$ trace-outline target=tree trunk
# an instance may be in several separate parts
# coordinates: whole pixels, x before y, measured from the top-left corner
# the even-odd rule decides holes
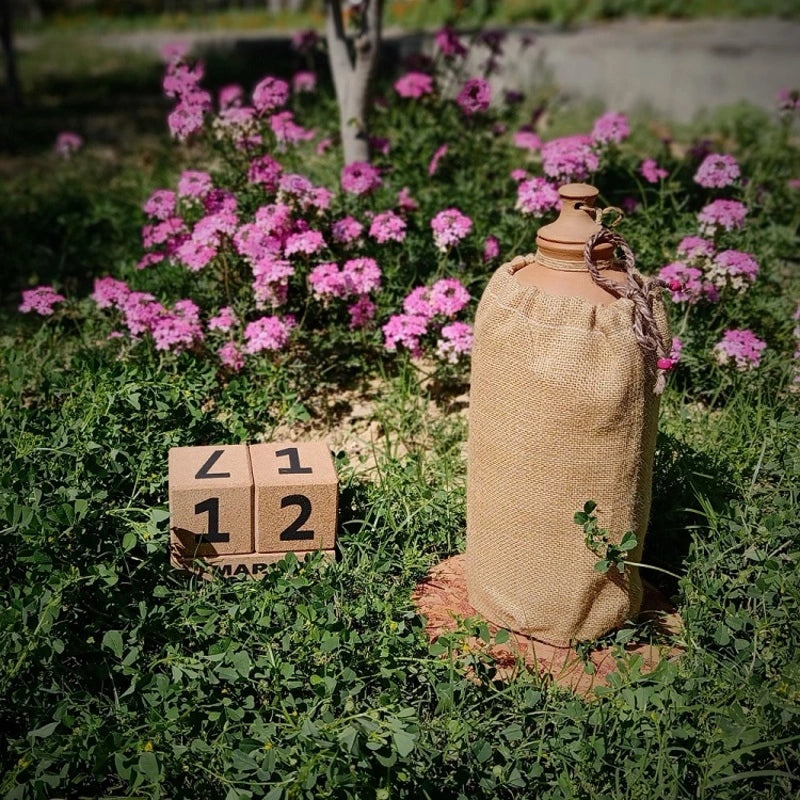
[[[345,165],[357,161],[365,162],[369,160],[368,116],[371,86],[380,47],[383,0],[366,0],[362,3],[359,30],[351,34],[346,29],[341,0],[325,0],[326,32],[330,64],[340,115],[340,126]]]
[[[4,53],[6,80],[8,97],[11,108],[18,108],[21,104],[21,91],[16,66],[16,59],[13,44],[11,0],[0,0],[0,36]]]

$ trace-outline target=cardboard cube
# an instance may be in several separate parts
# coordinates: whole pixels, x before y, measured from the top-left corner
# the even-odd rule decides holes
[[[250,450],[255,488],[255,508],[256,552],[261,553],[284,553],[289,551],[332,550],[335,546],[338,506],[338,479],[331,453],[324,442],[267,443],[251,445]]]
[[[212,580],[216,577],[235,577],[259,579],[263,578],[269,565],[276,563],[286,556],[288,552],[266,553],[256,553],[210,557],[203,559],[204,564],[190,559],[183,559],[177,551],[171,549],[171,562],[174,567],[188,570],[207,580]],[[293,551],[296,558],[301,561],[319,551]],[[323,556],[330,561],[335,561],[335,550],[323,550]]]
[[[248,447],[244,445],[213,445],[209,446],[171,448],[169,455],[169,491],[171,538],[171,550],[179,552],[183,558],[206,557],[250,553],[254,552],[253,506],[253,476]]]

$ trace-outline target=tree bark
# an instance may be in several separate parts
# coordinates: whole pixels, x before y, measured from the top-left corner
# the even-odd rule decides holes
[[[16,65],[16,59],[13,44],[11,0],[0,0],[0,34],[4,55],[7,89],[8,98],[11,108],[19,108],[22,102],[21,90]]]
[[[330,64],[339,110],[341,135],[345,165],[357,161],[365,162],[369,160],[368,117],[371,87],[380,48],[383,0],[366,0],[362,3],[359,30],[353,33],[346,32],[341,0],[325,0],[326,34]]]

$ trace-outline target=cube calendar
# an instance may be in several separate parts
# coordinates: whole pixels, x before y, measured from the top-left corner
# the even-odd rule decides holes
[[[261,577],[268,566],[292,551],[299,558],[320,550],[329,558],[333,558],[338,514],[338,479],[331,454],[324,442],[293,442],[172,448],[169,453],[170,556],[173,566],[198,572],[207,578],[215,575]],[[200,557],[209,569],[204,571],[197,561]]]

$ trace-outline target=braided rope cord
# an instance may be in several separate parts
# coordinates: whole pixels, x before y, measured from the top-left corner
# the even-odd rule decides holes
[[[665,369],[660,364],[670,359],[656,322],[651,305],[651,293],[667,285],[663,280],[656,278],[645,281],[635,271],[635,257],[630,247],[624,238],[607,227],[602,227],[600,231],[593,235],[586,243],[584,251],[584,261],[594,283],[617,297],[625,297],[634,303],[633,331],[641,348],[645,353],[654,353],[658,363],[654,393],[662,394],[666,384]],[[621,286],[602,275],[598,266],[592,260],[592,251],[598,244],[610,244],[621,251],[622,255],[621,263],[625,269],[627,280],[625,285]]]

